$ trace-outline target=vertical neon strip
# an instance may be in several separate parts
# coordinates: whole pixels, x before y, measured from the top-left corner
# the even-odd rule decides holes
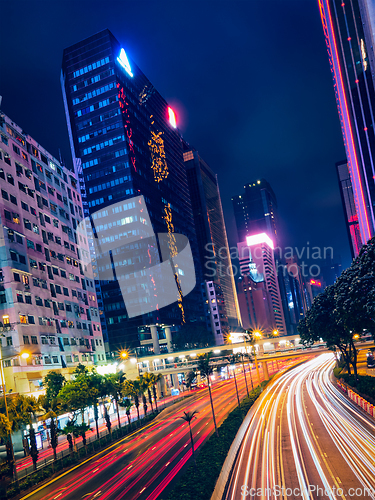
[[[340,119],[344,138],[344,142],[347,153],[349,170],[351,174],[353,188],[356,207],[359,218],[360,230],[362,243],[365,244],[371,238],[371,234],[363,190],[355,147],[350,117],[345,94],[344,84],[342,76],[334,30],[329,4],[329,0],[318,0],[320,13],[328,52],[335,83],[335,90]],[[329,28],[327,22],[327,18],[325,13],[324,4],[328,14]],[[330,38],[332,38],[333,44],[331,42]]]

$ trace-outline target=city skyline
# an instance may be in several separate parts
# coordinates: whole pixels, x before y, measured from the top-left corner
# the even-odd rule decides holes
[[[22,96],[12,100],[18,89],[17,70],[11,71],[17,77],[12,80],[13,91],[9,94],[9,80],[3,77],[0,92],[3,96],[2,110],[27,127],[57,156],[59,147],[68,166],[71,165],[61,99],[57,92],[59,75],[54,71],[61,61],[62,49],[107,26],[111,29],[132,57],[175,108],[178,123],[184,138],[202,152],[204,158],[218,176],[230,247],[236,244],[230,196],[253,178],[265,177],[273,186],[279,202],[280,219],[284,221],[285,246],[302,247],[307,244],[334,247],[334,256],[341,256],[346,266],[351,260],[334,164],[345,157],[335,103],[325,45],[317,5],[306,3],[304,12],[293,12],[294,21],[309,21],[309,36],[314,38],[314,43],[308,42],[302,30],[298,31],[299,41],[311,66],[323,70],[318,80],[314,78],[315,93],[309,92],[305,103],[310,113],[305,134],[311,133],[310,127],[315,130],[318,147],[312,151],[302,151],[306,138],[304,133],[299,144],[294,141],[296,130],[293,123],[301,118],[290,99],[293,87],[292,74],[288,75],[289,90],[271,112],[269,106],[286,84],[276,77],[271,88],[267,85],[270,103],[263,102],[263,114],[256,106],[248,121],[245,115],[254,101],[249,92],[241,96],[244,115],[240,115],[236,102],[236,90],[233,88],[233,109],[223,108],[208,99],[204,101],[205,107],[191,89],[192,80],[183,62],[179,68],[169,58],[177,56],[174,50],[168,53],[160,36],[153,56],[153,49],[148,47],[144,30],[151,25],[151,8],[145,19],[138,23],[138,36],[135,23],[127,29],[119,28],[110,8],[103,19],[90,22],[77,34],[72,31],[62,37],[52,36],[49,49],[38,47],[38,37],[33,37],[34,49],[39,55],[35,63],[39,64],[41,81],[30,82],[28,93],[31,97],[47,83],[44,76],[48,75],[50,92],[43,91],[45,102],[38,102],[38,116],[47,117],[51,111],[47,109],[53,101],[55,133],[51,134],[42,124],[45,120],[37,120],[38,124],[33,126],[33,106],[22,102]],[[225,131],[227,141],[218,141],[218,130],[215,119],[222,110],[224,119],[232,112],[244,128],[240,129],[238,124]],[[298,54],[298,44],[290,45],[292,41],[286,36],[284,50],[286,70],[292,59],[308,69],[304,61]],[[13,57],[2,56],[1,65],[13,65],[21,49],[23,35],[20,31],[17,44],[13,44]],[[268,120],[269,138],[276,146],[274,159],[270,159],[270,153],[265,147],[264,120]],[[212,47],[213,64],[211,80],[217,74],[217,56],[221,52],[224,61],[226,54],[220,43],[215,50],[214,43]],[[228,60],[234,72],[249,72],[245,61],[234,58]],[[272,36],[268,42],[255,44],[261,55],[272,43]],[[265,19],[260,6],[255,5],[253,14],[262,23]],[[22,46],[26,53],[22,57],[26,67],[30,62],[29,47]],[[224,71],[218,81],[221,90],[225,86],[228,71]],[[244,139],[243,134],[249,127],[255,140]],[[200,52],[196,51],[192,50],[197,65],[202,64]],[[203,5],[198,22],[203,22],[208,11]],[[316,129],[324,109],[325,118],[321,130]],[[238,20],[238,13],[232,11],[230,20]],[[202,127],[207,128],[207,123],[212,123],[211,129],[202,134]],[[83,13],[82,7],[77,8],[77,20]],[[333,141],[325,138],[329,127]],[[215,101],[217,89],[214,85],[211,90]],[[136,17],[130,4],[129,17]],[[320,101],[319,112],[311,109]],[[259,168],[249,168],[245,163],[256,164]],[[281,131],[281,116],[287,129]],[[228,30],[222,37],[227,38],[232,31]],[[321,172],[326,182],[319,182]],[[215,41],[218,33],[211,29]],[[279,64],[277,75],[283,75]],[[261,91],[258,85],[249,89]],[[279,138],[280,130],[283,137],[282,145]],[[311,54],[318,49],[320,56]],[[287,102],[289,113],[284,113]],[[287,48],[295,51],[289,55]],[[234,168],[237,175],[230,175]],[[173,34],[175,28],[169,23]],[[292,205],[299,206],[297,212]],[[271,20],[277,11],[277,4]],[[199,81],[205,76],[203,71]],[[155,52],[158,58],[155,65]]]

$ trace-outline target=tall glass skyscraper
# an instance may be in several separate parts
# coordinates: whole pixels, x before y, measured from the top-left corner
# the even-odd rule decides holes
[[[358,217],[356,209],[351,179],[350,177],[348,165],[346,160],[336,163],[336,167],[338,176],[341,197],[345,214],[345,220],[348,233],[349,241],[352,257],[355,258],[358,254],[362,245],[361,235],[359,227]]]
[[[185,143],[184,161],[186,166],[194,218],[198,241],[198,248],[204,280],[220,285],[225,303],[225,308],[230,328],[237,328],[240,316],[239,309],[226,231],[217,177],[212,170],[200,156],[198,152]]]
[[[182,143],[173,111],[155,88],[127,54],[109,30],[104,30],[64,50],[61,80],[74,165],[79,180],[86,216],[96,219],[106,215],[105,207],[142,195],[145,201],[154,233],[182,234],[188,237],[194,256],[198,284],[191,293],[172,305],[155,310],[149,313],[130,318],[116,282],[100,279],[100,270],[104,267],[103,262],[97,262],[97,288],[103,315],[103,327],[107,327],[111,348],[138,345],[137,331],[139,326],[157,324],[180,324],[190,318],[203,318],[203,308],[200,289],[201,275],[198,257],[195,253],[197,245],[183,154]],[[122,215],[118,223],[122,226],[119,230],[120,245],[126,245],[128,235],[133,239],[138,233],[140,241],[132,244],[131,248],[137,255],[137,263],[130,260],[120,263],[127,266],[125,278],[129,280],[130,294],[134,275],[160,260],[160,249],[156,240],[150,245],[141,241],[142,236],[137,232],[134,202],[121,205]],[[106,222],[100,225],[102,241],[110,227]],[[134,301],[146,300],[139,290],[134,289]]]
[[[269,183],[264,178],[245,185],[243,194],[233,197],[232,200],[239,242],[245,241],[246,237],[250,235],[265,232],[273,241],[275,246],[279,246],[279,237],[277,225],[277,204],[276,197]]]
[[[334,83],[334,87],[342,130],[353,191],[361,241],[361,245],[366,243],[375,233],[375,122],[374,118],[375,102],[374,82],[375,78],[374,55],[373,51],[374,43],[374,13],[375,9],[373,0],[318,0],[323,27]],[[358,248],[354,247],[355,255],[358,255]]]

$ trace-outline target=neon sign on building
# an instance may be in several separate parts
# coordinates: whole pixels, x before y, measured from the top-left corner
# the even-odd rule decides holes
[[[133,75],[130,64],[124,49],[122,48],[120,52],[120,54],[117,60],[122,67],[123,67],[130,77],[133,77]]]

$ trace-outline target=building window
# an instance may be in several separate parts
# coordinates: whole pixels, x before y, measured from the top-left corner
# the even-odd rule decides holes
[[[37,337],[35,336],[31,336],[31,343],[36,345],[37,343],[38,345]]]
[[[7,337],[6,340],[6,344],[7,346],[11,346],[13,345],[12,338],[13,337]]]
[[[22,293],[18,293],[16,294],[17,298],[17,302],[22,303],[24,302]]]
[[[30,336],[23,336],[23,343],[24,345],[28,345],[30,344],[29,337]]]
[[[58,362],[59,364],[58,357],[58,356],[52,356],[53,363],[57,364]]]
[[[14,272],[13,275],[14,281],[18,282],[22,281],[20,280],[20,276],[19,274]]]
[[[32,304],[32,299],[31,294],[26,294],[25,297],[25,303],[30,304]]]
[[[28,315],[28,323],[31,324],[35,324],[35,320],[34,316],[30,315]]]
[[[41,339],[41,343],[45,345],[48,344],[48,339],[44,336],[42,336]]]

